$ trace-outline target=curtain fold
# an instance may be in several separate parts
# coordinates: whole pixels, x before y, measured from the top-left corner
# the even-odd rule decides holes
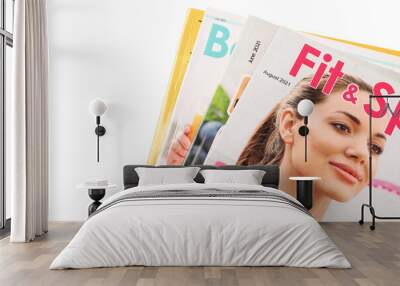
[[[48,228],[48,115],[47,108],[48,86],[48,61],[46,0],[17,0],[15,4],[14,41],[14,56],[13,89],[11,101],[10,124],[10,150],[11,154],[8,165],[10,169],[11,205],[11,242],[26,242],[30,241],[46,232]]]

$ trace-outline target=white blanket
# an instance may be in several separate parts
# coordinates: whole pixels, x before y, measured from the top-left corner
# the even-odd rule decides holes
[[[261,198],[209,197],[193,197],[175,198],[157,198],[121,201],[108,207],[88,219],[68,245],[51,264],[49,269],[105,267],[135,265],[156,266],[192,266],[196,265],[233,266],[283,266],[349,268],[350,264],[315,220],[310,216],[291,205],[272,200],[265,200]],[[136,187],[118,193],[103,202],[102,207],[132,192],[175,190],[201,190],[213,188],[229,191],[250,190],[262,190],[289,198],[294,202],[298,202],[283,192],[270,188],[251,185],[209,184],[180,184],[173,185]]]

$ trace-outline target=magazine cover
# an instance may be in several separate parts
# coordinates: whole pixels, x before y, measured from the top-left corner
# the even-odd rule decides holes
[[[176,62],[165,99],[162,107],[148,158],[148,164],[156,164],[162,144],[164,141],[179,92],[187,67],[198,32],[201,20],[204,15],[205,10],[189,9],[187,20],[177,56]],[[379,64],[390,68],[400,72],[400,51],[397,51],[384,48],[321,35],[305,33],[303,34],[321,43],[337,49],[353,56],[361,58],[370,62]],[[238,98],[246,85],[250,77],[243,75],[241,88],[238,88],[238,92],[234,95]],[[188,149],[185,149],[179,157],[172,163],[181,165],[188,153]],[[207,140],[208,143],[203,146],[209,147],[211,141]],[[182,134],[174,138],[179,141]],[[207,153],[199,152],[198,154],[206,155]],[[230,106],[233,107],[234,103],[229,102]],[[190,140],[188,143],[193,145]],[[206,134],[210,136],[211,132]],[[198,140],[198,137],[192,141]],[[228,112],[225,116],[229,116]],[[190,126],[186,131],[190,130]],[[189,135],[188,131],[185,135]]]
[[[209,8],[205,13],[195,45],[175,106],[161,150],[157,160],[157,164],[165,164],[167,160],[168,151],[174,148],[172,144],[179,134],[185,131],[188,136],[190,142],[183,142],[188,149],[200,125],[216,87],[222,76],[229,61],[230,56],[234,50],[246,18],[244,18],[215,10]],[[190,124],[191,128],[186,127]],[[178,157],[176,160],[182,160]]]
[[[203,164],[206,156],[217,132],[228,120],[229,114],[233,112],[234,108],[245,88],[250,80],[253,73],[264,53],[272,40],[278,26],[272,25],[258,18],[250,16],[247,20],[237,44],[236,49],[230,60],[227,68],[221,81],[216,88],[215,92],[205,114],[204,119],[190,148],[186,156],[185,165],[196,165]],[[167,160],[167,163],[183,164],[176,160]],[[183,141],[185,135],[181,134],[178,140]],[[178,157],[172,152],[170,152],[171,157]]]
[[[188,9],[186,20],[174,66],[168,86],[166,95],[163,102],[149,154],[147,164],[155,164],[158,156],[171,115],[187,68],[192,52],[204,15],[204,11],[196,9]]]
[[[315,218],[327,220],[353,220],[359,215],[360,207],[359,195],[366,192],[369,180],[368,158],[371,150],[372,166],[371,174],[374,180],[376,202],[385,201],[384,210],[398,210],[400,205],[398,183],[400,174],[396,172],[397,160],[400,156],[399,140],[400,116],[400,104],[398,99],[375,99],[369,105],[369,94],[386,95],[394,94],[400,90],[400,75],[392,71],[345,54],[316,42],[301,34],[279,27],[274,37],[226,124],[219,131],[205,160],[205,164],[236,164],[240,165],[275,164],[280,165],[280,189],[295,197],[295,182],[288,179],[292,176],[316,176],[322,178],[314,184],[314,204],[311,212]],[[305,123],[303,118],[297,110],[299,102],[306,98],[314,104],[313,112],[308,116],[308,133],[307,140],[308,160],[305,160],[306,137],[299,131]],[[369,114],[373,118],[371,143],[369,141]]]

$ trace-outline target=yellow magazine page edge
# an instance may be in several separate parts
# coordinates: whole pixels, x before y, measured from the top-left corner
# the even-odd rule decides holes
[[[398,50],[394,50],[376,46],[372,45],[365,44],[341,39],[328,36],[326,36],[318,34],[305,32],[307,34],[330,40],[347,44],[371,50],[390,55],[400,57],[400,51]]]
[[[175,61],[173,71],[170,78],[166,95],[163,101],[161,110],[157,124],[148,158],[147,163],[152,165],[156,164],[157,159],[159,154],[172,112],[174,108],[179,92],[191,55],[192,50],[196,41],[197,37],[205,11],[191,8],[187,13],[184,30],[182,34],[178,51]]]

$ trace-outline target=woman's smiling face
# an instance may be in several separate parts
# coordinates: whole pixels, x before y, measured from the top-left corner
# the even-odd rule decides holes
[[[341,95],[343,91],[334,92],[321,102],[315,105],[313,113],[309,116],[308,155],[308,162],[304,162],[304,137],[299,136],[296,132],[291,150],[290,158],[292,165],[296,171],[304,176],[318,176],[323,179],[316,182],[316,188],[332,199],[342,202],[348,201],[360,192],[368,183],[369,133],[369,117],[362,106],[369,103],[369,93],[360,89],[356,104],[343,100]],[[377,118],[373,121],[371,150],[372,158],[372,175],[375,176],[379,156],[383,152],[386,140],[384,132],[389,119],[387,115],[381,118]],[[303,123],[298,121],[293,128],[297,130]],[[373,109],[377,109],[373,103]]]

